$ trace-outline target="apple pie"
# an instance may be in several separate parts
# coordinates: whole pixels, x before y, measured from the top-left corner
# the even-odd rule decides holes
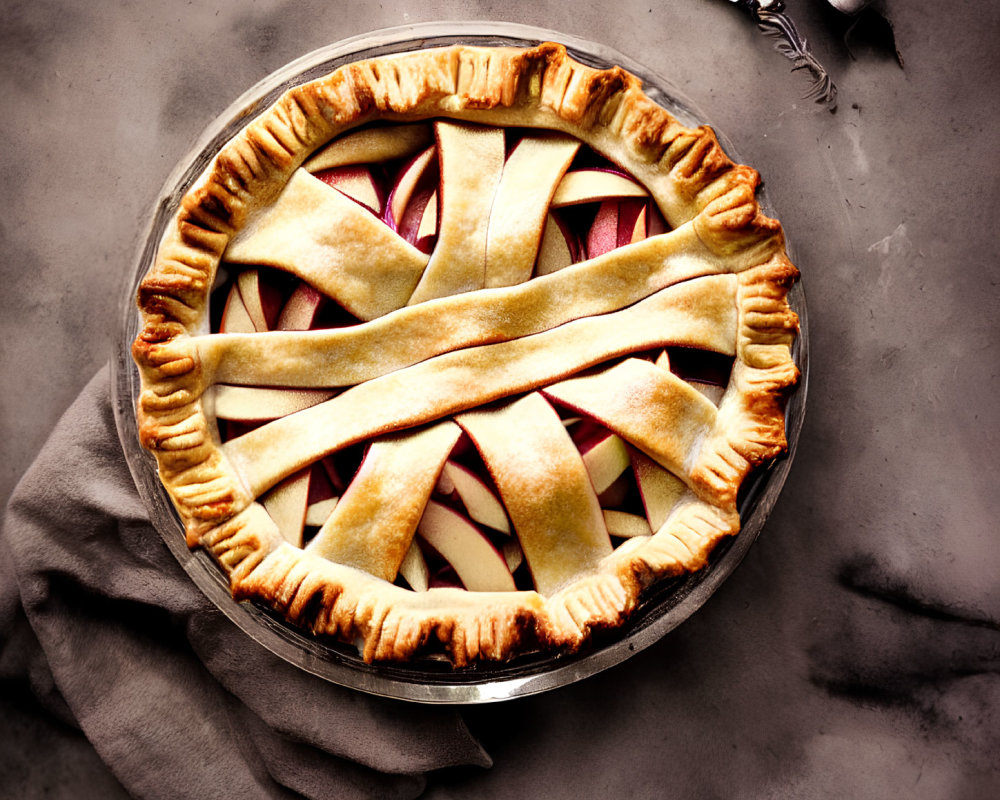
[[[786,298],[798,271],[787,258],[781,226],[759,209],[757,172],[731,162],[708,127],[687,128],[645,95],[638,79],[620,68],[594,69],[575,60],[559,45],[529,48],[451,46],[357,61],[288,91],[223,147],[181,199],[137,294],[143,324],[132,348],[143,386],[137,401],[140,440],[152,453],[192,548],[204,548],[226,574],[235,599],[259,602],[314,636],[356,645],[366,661],[403,661],[441,653],[457,666],[532,653],[572,653],[623,624],[650,584],[705,568],[716,544],[739,531],[738,494],[748,474],[785,450],[784,403],[799,374],[790,352],[799,323]]]

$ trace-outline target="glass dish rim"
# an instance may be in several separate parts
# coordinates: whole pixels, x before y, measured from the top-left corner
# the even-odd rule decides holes
[[[421,703],[486,703],[527,696],[565,686],[612,667],[654,644],[697,611],[734,571],[760,533],[780,493],[792,463],[804,417],[808,378],[808,345],[806,303],[801,278],[793,285],[788,300],[800,318],[800,332],[792,352],[802,377],[786,405],[787,452],[750,478],[741,508],[742,530],[718,549],[710,566],[681,580],[665,582],[659,599],[644,598],[624,628],[626,632],[579,655],[517,659],[504,665],[480,664],[454,671],[407,665],[366,664],[346,647],[330,646],[299,632],[259,606],[233,600],[224,575],[204,551],[187,549],[182,529],[166,493],[157,477],[155,460],[138,442],[134,402],[138,394],[138,374],[131,357],[131,344],[138,331],[139,314],[134,301],[138,284],[153,260],[165,225],[181,196],[202,171],[210,155],[290,87],[327,73],[349,61],[400,51],[456,44],[529,46],[545,41],[560,42],[578,60],[596,66],[618,65],[641,78],[646,92],[687,125],[711,123],[692,101],[670,81],[611,48],[570,34],[514,23],[467,21],[419,23],[378,30],[318,48],[283,66],[250,88],[213,120],[168,177],[149,216],[150,224],[137,253],[135,271],[120,304],[115,350],[112,359],[112,396],[117,430],[128,465],[153,526],[186,572],[213,604],[259,645],[299,668],[337,684],[376,695]],[[712,126],[725,150],[737,163],[744,163],[728,137]],[[765,193],[758,194],[766,214],[772,211]]]

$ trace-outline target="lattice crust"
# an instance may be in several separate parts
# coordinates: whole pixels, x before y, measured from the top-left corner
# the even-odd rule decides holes
[[[260,599],[311,632],[361,644],[365,660],[401,660],[441,647],[455,664],[504,659],[533,649],[575,651],[597,630],[621,625],[650,582],[703,568],[717,542],[738,532],[737,493],[748,472],[785,449],[782,394],[798,380],[790,350],[798,325],[785,297],[798,272],[785,255],[781,226],[758,208],[758,173],[729,161],[709,128],[687,129],[642,93],[639,80],[620,69],[596,70],[577,63],[559,45],[547,44],[529,50],[457,46],[354,63],[288,92],[227,144],[183,199],[137,295],[144,326],[132,349],[143,379],[138,409],[141,442],[156,455],[161,476],[186,528],[188,543],[208,550],[230,577],[234,597]],[[452,512],[433,494],[462,471],[451,461],[458,441],[472,441],[504,506],[493,527],[513,526],[532,574],[534,589],[417,591],[392,583],[413,555],[415,531]],[[534,226],[572,190],[568,169],[583,146],[616,164],[664,217],[664,231],[558,269],[543,270]],[[428,254],[317,176],[379,153],[388,160],[420,152],[436,140],[443,186],[436,245]],[[263,311],[245,306],[243,332],[211,333],[209,297],[222,259],[247,266],[249,281],[261,264],[296,277],[305,291],[333,298],[357,323],[319,330],[252,332]],[[266,498],[302,496],[301,471],[360,443],[369,443],[359,471],[309,543],[287,541]],[[567,431],[573,414],[600,424],[644,491],[645,517],[606,509],[598,480]],[[713,401],[669,370],[664,347],[693,347],[733,361],[727,385]],[[265,401],[274,388],[295,411],[223,442],[218,422],[233,404]],[[530,146],[505,151],[504,129],[533,130]]]

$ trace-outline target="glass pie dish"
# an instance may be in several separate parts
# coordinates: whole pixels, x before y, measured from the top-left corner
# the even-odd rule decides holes
[[[706,568],[660,580],[647,589],[622,626],[596,635],[579,653],[525,652],[502,662],[478,661],[459,667],[433,654],[402,663],[364,659],[354,646],[308,636],[263,604],[232,599],[228,578],[203,549],[188,550],[183,526],[157,474],[156,461],[139,443],[135,408],[142,387],[128,350],[140,330],[141,318],[134,305],[137,289],[153,262],[165,231],[182,199],[221,147],[287,90],[324,75],[342,65],[374,57],[454,45],[530,47],[548,40],[564,44],[577,62],[600,69],[617,65],[642,78],[646,94],[687,126],[705,121],[669,84],[621,56],[597,45],[550,32],[516,26],[476,24],[413,26],[373,34],[319,50],[292,63],[253,88],[217,119],[167,182],[139,257],[134,282],[123,299],[121,341],[114,365],[115,410],[122,443],[137,486],[163,539],[202,591],[245,632],[269,650],[305,670],[342,685],[377,694],[422,702],[482,702],[526,695],[564,685],[608,667],[647,647],[693,613],[735,568],[759,532],[780,491],[793,454],[804,407],[807,370],[805,304],[800,281],[793,284],[787,302],[799,319],[799,331],[791,354],[802,376],[785,407],[785,427],[788,444],[785,454],[754,471],[743,483],[738,502],[742,528],[738,536],[725,539],[713,550]],[[735,158],[732,148],[723,142],[729,156]]]

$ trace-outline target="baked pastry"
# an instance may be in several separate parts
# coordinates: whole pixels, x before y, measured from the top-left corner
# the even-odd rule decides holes
[[[227,143],[181,200],[137,295],[143,325],[132,349],[143,383],[137,406],[141,443],[151,451],[192,546],[206,549],[228,576],[234,598],[259,601],[315,635],[357,644],[366,661],[404,661],[425,653],[443,653],[457,666],[532,652],[577,652],[598,631],[620,627],[652,582],[704,568],[716,544],[739,531],[738,492],[747,474],[785,449],[783,402],[799,375],[790,353],[798,322],[785,297],[798,273],[786,255],[781,227],[757,205],[758,173],[729,161],[709,128],[687,129],[645,95],[637,78],[618,68],[598,70],[576,62],[557,44],[528,49],[452,46],[355,62],[289,91]]]

